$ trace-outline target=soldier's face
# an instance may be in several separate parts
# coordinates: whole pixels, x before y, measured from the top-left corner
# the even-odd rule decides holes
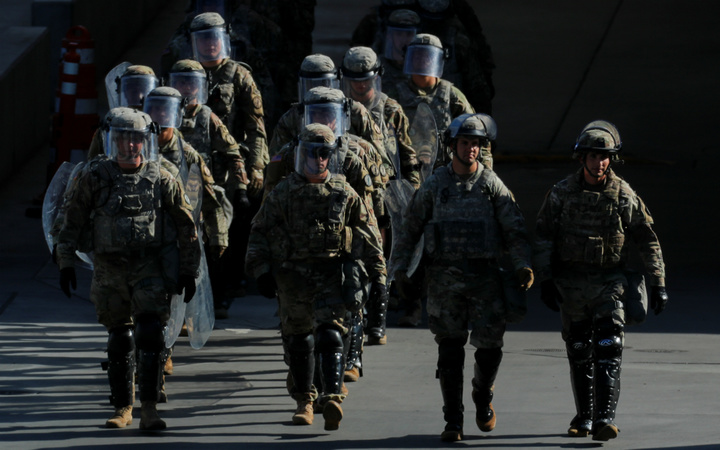
[[[589,184],[596,184],[602,182],[606,177],[606,173],[610,163],[610,156],[608,152],[600,152],[590,151],[585,155],[584,170],[584,177]]]
[[[471,166],[477,162],[480,152],[481,147],[479,138],[467,136],[460,136],[457,140],[455,155],[464,165]]]
[[[116,138],[116,144],[118,149],[117,162],[120,167],[131,169],[138,168],[143,162],[142,152],[145,142],[143,133],[125,132]]]
[[[199,86],[197,80],[191,79],[188,77],[182,77],[173,82],[172,87],[178,90],[184,98],[187,98],[189,103],[193,104],[197,103],[197,95],[199,91]]]
[[[220,54],[223,48],[223,42],[219,37],[213,34],[208,33],[200,35],[197,39],[197,46],[198,50],[205,60],[209,60],[220,59]]]
[[[329,161],[329,154],[326,152],[318,152],[311,150],[306,153],[306,159],[305,172],[308,177],[322,177],[326,175]]]
[[[374,79],[372,78],[362,80],[354,80],[350,81],[350,93],[353,99],[360,102],[366,102],[372,99],[374,95]]]
[[[334,113],[327,111],[317,111],[311,114],[312,123],[317,123],[322,124],[327,126],[334,131],[335,131],[337,119]]]

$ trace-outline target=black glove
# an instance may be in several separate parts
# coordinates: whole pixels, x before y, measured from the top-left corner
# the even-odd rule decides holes
[[[524,267],[516,271],[516,278],[518,279],[519,287],[524,291],[528,290],[532,285],[534,281],[534,274],[532,270],[528,267]]]
[[[222,256],[226,250],[227,248],[226,246],[216,245],[211,245],[209,248],[209,254],[211,261],[215,262],[219,261]]]
[[[664,310],[669,299],[665,287],[661,286],[653,286],[651,290],[650,301],[650,306],[654,311],[655,315],[659,314]]]
[[[373,281],[370,288],[369,297],[371,301],[376,301],[386,303],[388,298],[388,294],[386,286],[382,284],[377,281]]]
[[[69,267],[60,270],[60,286],[63,293],[69,298],[71,297],[70,286],[74,290],[76,290],[76,284],[77,286],[75,269],[73,267]]]
[[[183,293],[184,290],[185,294],[183,300],[186,303],[190,302],[195,295],[196,289],[195,278],[190,275],[180,275],[178,282],[177,293],[178,295]]]
[[[540,296],[543,303],[550,309],[558,313],[560,310],[558,302],[560,295],[553,281],[554,280],[546,280],[541,283],[541,292]]]
[[[247,210],[250,206],[250,202],[247,195],[247,191],[243,189],[238,189],[234,195],[233,202],[233,206],[234,210],[238,211]]]
[[[267,272],[257,277],[257,285],[259,293],[263,296],[267,298],[274,298],[276,295],[277,285],[275,280],[272,274]]]

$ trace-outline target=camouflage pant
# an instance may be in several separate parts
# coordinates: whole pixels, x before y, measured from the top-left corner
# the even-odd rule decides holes
[[[590,320],[594,322],[602,318],[611,318],[615,324],[621,325],[625,324],[625,315],[622,302],[627,284],[627,279],[621,271],[581,271],[567,269],[559,272],[555,277],[554,281],[562,298],[561,305],[563,330],[562,329],[563,338],[567,338],[571,323]]]
[[[108,330],[116,327],[133,324],[133,317],[142,314],[156,314],[162,322],[166,322],[170,315],[170,300],[163,278],[159,259],[150,257],[142,258],[130,258],[102,255],[95,255],[93,276],[91,286],[90,297],[95,306],[99,324],[103,324]]]
[[[278,287],[278,296],[280,308],[279,312],[283,334],[287,336],[312,332],[320,325],[330,325],[339,330],[344,336],[349,331],[350,313],[346,308],[341,293],[342,276],[340,263],[332,266],[327,270],[293,270],[281,268],[274,273]]]
[[[503,346],[503,336],[506,328],[505,313],[500,276],[497,268],[488,268],[475,273],[467,273],[454,266],[431,265],[427,269],[428,291],[427,309],[430,329],[438,343],[444,339],[453,338],[468,339],[468,325],[471,329],[470,343],[477,348],[497,348]]]

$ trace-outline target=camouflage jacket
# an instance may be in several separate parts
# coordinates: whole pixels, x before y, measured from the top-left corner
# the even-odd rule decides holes
[[[645,204],[626,182],[610,169],[607,173],[607,180],[600,191],[583,188],[583,168],[556,184],[547,194],[538,215],[536,225],[535,259],[538,281],[552,278],[555,269],[567,267],[584,270],[604,270],[623,269],[628,261],[628,237],[636,244],[648,274],[650,286],[664,286],[665,268],[659,241],[652,227],[653,220]]]
[[[386,273],[385,262],[377,228],[371,221],[364,203],[342,176],[333,176],[322,183],[309,183],[300,175],[293,173],[276,186],[266,198],[253,220],[246,256],[246,273],[256,278],[287,262],[298,264],[337,260],[339,264],[344,258],[362,261],[370,277],[385,285]]]

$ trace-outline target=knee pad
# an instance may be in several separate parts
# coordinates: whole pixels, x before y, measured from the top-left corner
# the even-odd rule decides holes
[[[132,328],[128,327],[121,327],[117,328],[114,328],[109,331],[107,350],[109,359],[112,360],[116,357],[125,358],[127,354],[135,351],[135,347],[134,334]]]
[[[135,334],[135,344],[139,350],[151,352],[159,352],[163,350],[164,346],[163,324],[157,316],[151,315],[144,315],[136,317]]]
[[[582,362],[590,359],[593,351],[593,342],[592,337],[593,333],[592,322],[588,321],[572,322],[566,340],[566,344],[567,356],[571,362]]]
[[[319,353],[340,353],[344,352],[344,348],[342,336],[340,331],[334,328],[324,327],[317,331],[317,341],[316,348]]]
[[[622,336],[624,328],[622,324],[614,323],[611,318],[602,318],[595,322],[594,343],[594,348],[595,354],[598,359],[608,359],[617,358],[622,355],[623,345],[623,341]]]
[[[502,359],[503,355],[502,349],[498,347],[499,348],[477,348],[474,354],[474,358],[476,363],[481,367],[498,367]]]
[[[438,347],[438,369],[452,368],[464,365],[465,353],[464,346],[467,339],[448,338],[440,341]]]
[[[309,353],[313,351],[314,345],[314,337],[312,333],[304,334],[292,335],[288,336],[287,341],[288,352]]]

